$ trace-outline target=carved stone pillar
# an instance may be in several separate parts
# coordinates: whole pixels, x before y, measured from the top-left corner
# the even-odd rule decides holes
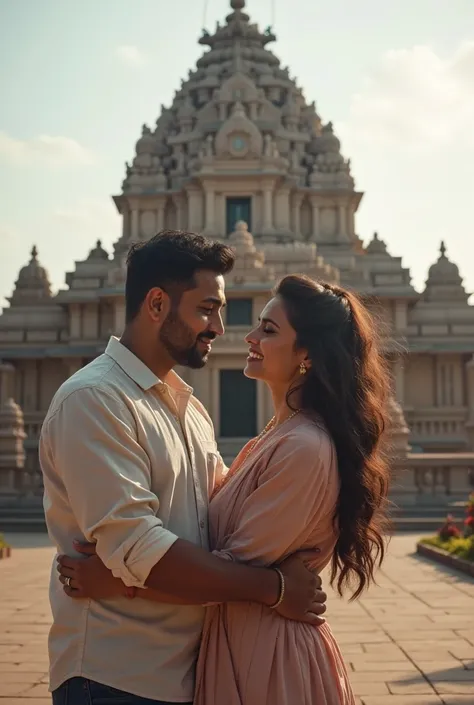
[[[121,239],[125,242],[129,240],[130,236],[131,220],[131,214],[129,210],[123,211],[122,230],[122,235]]]
[[[342,242],[346,242],[348,238],[347,237],[347,210],[346,205],[340,204],[338,208],[339,215],[338,219],[339,233],[339,238]]]
[[[393,369],[394,384],[395,392],[395,396],[399,404],[403,407],[405,403],[405,372],[404,367],[403,360],[401,356],[397,356],[394,362]]]
[[[350,203],[349,207],[348,208],[348,216],[349,236],[352,241],[355,237],[355,207],[353,203]]]
[[[125,325],[126,310],[125,307],[125,299],[116,299],[114,307],[114,334],[117,336],[121,336],[123,332]]]
[[[312,211],[312,239],[317,242],[320,238],[321,233],[320,218],[320,207],[318,201],[314,200],[311,201]]]
[[[13,394],[13,388],[14,368],[11,364],[0,361],[0,407],[4,405],[7,401]]]
[[[288,188],[281,188],[276,195],[276,225],[278,230],[283,232],[286,234],[290,232],[290,218],[289,195],[290,192]]]
[[[383,440],[384,447],[390,462],[391,478],[391,499],[401,505],[415,503],[417,494],[416,479],[416,469],[410,465],[408,454],[410,447],[408,441],[410,432],[405,420],[402,408],[392,395],[390,396],[387,410],[388,414],[387,425]]]
[[[210,187],[208,186],[205,192],[205,231],[204,231],[206,235],[215,235],[215,192],[214,187]]]
[[[157,205],[157,232],[163,231],[165,220],[164,221],[165,216],[165,202],[164,200],[160,200]]]
[[[296,239],[301,239],[302,236],[301,231],[301,207],[303,200],[303,195],[299,193],[294,193],[292,201],[292,226],[294,235]]]
[[[273,189],[272,185],[266,184],[263,188],[263,226],[262,228],[263,234],[270,234],[274,232],[273,223]]]
[[[173,196],[173,202],[175,206],[176,210],[176,226],[177,230],[184,230],[186,226],[186,215],[185,211],[186,205],[183,195],[180,193]]]
[[[394,319],[395,329],[396,333],[402,334],[406,333],[407,327],[407,305],[405,301],[401,300],[396,300],[394,308]]]
[[[466,425],[466,431],[470,449],[474,450],[474,356],[466,363],[467,397],[468,415]]]
[[[13,496],[22,491],[24,483],[24,475],[23,471],[25,462],[24,441],[26,437],[22,410],[10,395],[13,381],[14,369],[12,365],[5,363],[0,363],[0,496]]]
[[[405,420],[404,414],[401,406],[391,394],[388,403],[388,421],[385,441],[387,445],[389,453],[392,457],[400,459],[405,457],[410,447],[408,441],[410,432]]]
[[[131,212],[131,240],[135,242],[139,239],[139,212],[137,208],[134,208]]]
[[[202,192],[196,188],[190,188],[188,191],[188,226],[190,231],[199,232],[203,229],[202,206],[203,199],[202,198]]]

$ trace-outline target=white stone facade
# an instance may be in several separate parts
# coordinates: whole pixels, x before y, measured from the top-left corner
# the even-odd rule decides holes
[[[356,231],[355,216],[363,194],[356,190],[350,166],[330,123],[324,125],[316,110],[267,46],[275,40],[270,27],[263,34],[244,11],[244,0],[231,0],[232,11],[212,35],[205,32],[199,41],[208,48],[176,92],[171,107],[164,107],[154,127],[143,126],[132,163],[127,165],[121,194],[113,198],[124,225],[111,255],[98,242],[85,260],[75,263],[74,271],[66,275],[67,288],[52,296],[47,275],[34,248],[30,262],[21,270],[10,303],[0,317],[0,360],[14,367],[13,397],[24,415],[26,462],[32,488],[38,484],[37,442],[43,418],[55,390],[69,375],[103,351],[110,334],[120,335],[124,324],[124,259],[131,242],[148,238],[163,228],[193,230],[230,243],[238,253],[237,265],[227,281],[229,303],[226,336],[215,343],[210,364],[198,372],[180,370],[212,415],[225,457],[231,458],[247,435],[263,426],[270,416],[270,400],[261,385],[243,381],[239,374],[247,352],[243,336],[257,318],[276,281],[287,272],[303,272],[329,281],[338,281],[360,293],[377,315],[393,371],[394,394],[405,414],[412,450],[427,453],[466,453],[474,449],[474,308],[470,306],[456,265],[449,261],[443,244],[438,261],[430,268],[425,290],[417,294],[400,258],[391,256],[377,233],[365,249]],[[232,416],[225,406],[226,397],[239,393],[240,417]],[[401,415],[399,435],[406,450],[406,429]]]

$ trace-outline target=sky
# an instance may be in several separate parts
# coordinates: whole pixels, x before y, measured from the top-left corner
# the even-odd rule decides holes
[[[0,0],[0,305],[10,295],[20,267],[27,263],[33,243],[38,247],[40,262],[47,268],[54,289],[64,288],[65,272],[73,270],[75,261],[84,259],[98,238],[109,251],[120,235],[120,221],[111,197],[120,193],[125,161],[132,161],[143,122],[154,125],[162,104],[167,105],[203,51],[197,40],[204,25],[210,29],[229,12],[229,0],[83,0],[79,3],[61,0]],[[247,0],[247,12],[264,28],[272,23],[279,41],[270,46],[302,87],[308,102],[314,101],[324,122],[331,120],[342,143],[342,153],[351,160],[357,190],[365,192],[357,217],[356,231],[365,242],[377,231],[393,255],[402,256],[404,266],[411,269],[414,285],[421,291],[430,265],[437,259],[441,239],[446,241],[448,256],[458,263],[468,291],[474,291],[474,148],[474,0],[356,0]]]

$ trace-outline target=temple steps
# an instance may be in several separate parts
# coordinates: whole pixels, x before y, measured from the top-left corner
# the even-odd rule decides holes
[[[402,508],[394,507],[391,518],[394,533],[414,531],[429,534],[434,532],[443,524],[448,513],[452,514],[461,529],[465,513],[463,502],[453,504],[444,504],[425,506],[416,505]],[[34,532],[46,532],[46,527],[41,499],[36,497],[6,504],[0,503],[0,532],[17,532],[21,533]]]
[[[465,517],[465,505],[461,501],[456,503],[440,504],[425,506],[421,505],[406,506],[402,508],[397,507],[392,510],[391,517],[394,532],[415,531],[430,534],[435,532],[444,524],[447,514],[451,514],[459,528],[462,529],[462,524]]]

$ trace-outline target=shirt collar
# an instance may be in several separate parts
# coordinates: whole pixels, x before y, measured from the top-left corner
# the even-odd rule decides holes
[[[105,353],[113,359],[133,381],[145,391],[147,391],[154,387],[164,387],[169,386],[177,393],[189,396],[193,393],[193,389],[187,385],[175,371],[171,370],[167,378],[166,383],[156,376],[139,358],[120,342],[121,341],[113,335],[109,341]]]

